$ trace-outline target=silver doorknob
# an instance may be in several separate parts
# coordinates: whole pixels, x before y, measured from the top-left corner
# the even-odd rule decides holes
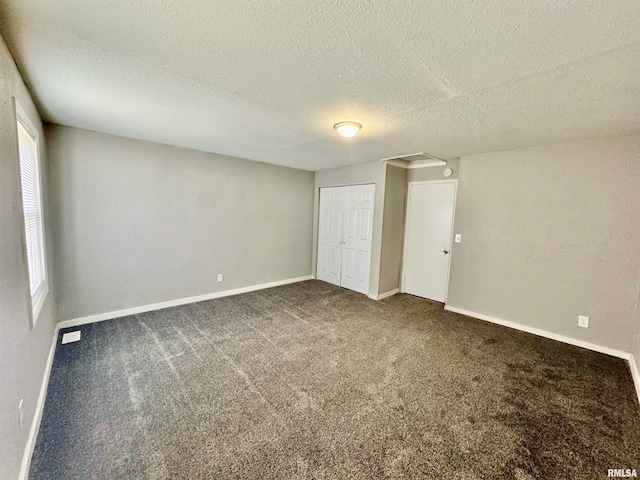
[[[445,250],[447,249],[443,250],[443,252],[445,255],[449,253],[449,250]]]

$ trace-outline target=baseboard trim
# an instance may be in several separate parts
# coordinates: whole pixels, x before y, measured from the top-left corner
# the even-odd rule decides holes
[[[381,300],[387,298],[396,294],[400,292],[400,288],[397,288],[378,295],[370,295],[369,297],[375,300]]]
[[[293,278],[229,290],[196,296],[183,298],[119,310],[72,319],[61,321],[57,324],[59,329],[83,325],[146,312],[192,303],[213,299],[236,295],[299,282],[312,279],[311,275],[301,277]]]
[[[31,461],[35,446],[42,418],[50,376],[57,343],[59,328],[56,327],[46,363],[40,390],[31,426],[24,451],[19,476],[19,480],[27,480],[29,472]]]
[[[635,355],[631,354],[629,360],[630,368],[636,391],[638,398],[640,404],[640,368],[638,364],[639,359]]]
[[[629,353],[579,340],[557,334],[543,330],[534,328],[478,313],[447,305],[443,307],[449,311],[497,324],[540,336],[601,353],[627,360],[630,360],[631,355]]]

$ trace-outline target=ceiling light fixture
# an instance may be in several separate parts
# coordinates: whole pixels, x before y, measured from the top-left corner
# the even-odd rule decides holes
[[[355,136],[359,131],[362,127],[362,125],[356,122],[350,121],[340,122],[335,124],[334,127],[340,136],[348,138]]]

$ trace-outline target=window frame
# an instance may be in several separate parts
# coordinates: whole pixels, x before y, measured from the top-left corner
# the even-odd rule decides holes
[[[34,327],[44,304],[49,291],[49,284],[47,258],[46,237],[44,217],[43,194],[43,181],[41,160],[40,133],[16,98],[14,97],[16,134],[16,148],[18,167],[19,204],[21,215],[21,233],[24,265],[28,281],[27,286],[30,328]],[[27,243],[26,218],[24,209],[22,179],[22,166],[19,142],[19,125],[23,127],[34,142],[36,177],[37,201],[38,227],[40,231],[40,247],[42,259],[43,280],[41,285],[33,296],[31,292],[31,283]]]

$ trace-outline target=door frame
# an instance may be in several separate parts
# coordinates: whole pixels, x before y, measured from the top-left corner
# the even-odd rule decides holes
[[[376,197],[376,193],[378,186],[375,181],[366,182],[342,183],[318,186],[317,191],[318,207],[317,214],[317,222],[316,224],[317,232],[315,236],[316,248],[316,253],[313,260],[316,269],[313,278],[317,280],[318,278],[318,260],[320,252],[320,228],[321,216],[320,209],[321,207],[320,202],[321,190],[327,188],[334,188],[358,186],[364,186],[369,185],[373,186],[373,212],[371,230],[371,241],[369,265],[369,292],[364,294],[368,296],[371,295],[371,277],[373,258],[373,245],[374,241],[373,237],[373,233],[375,229]]]
[[[432,184],[436,184],[449,183],[454,184],[454,194],[451,224],[450,249],[448,261],[447,270],[445,301],[446,306],[448,296],[450,275],[451,257],[453,254],[453,245],[455,221],[456,204],[457,200],[458,179],[441,179],[443,180],[420,181],[408,182],[407,191],[405,219],[405,226],[403,242],[403,257],[400,291],[404,293],[405,274],[406,258],[407,252],[406,243],[410,226],[409,209],[409,205],[411,189],[414,186]]]

